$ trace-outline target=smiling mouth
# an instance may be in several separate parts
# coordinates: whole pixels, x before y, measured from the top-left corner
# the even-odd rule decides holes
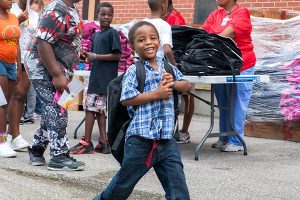
[[[148,53],[152,53],[156,50],[155,49],[154,47],[148,47],[150,48],[145,48],[145,51]]]

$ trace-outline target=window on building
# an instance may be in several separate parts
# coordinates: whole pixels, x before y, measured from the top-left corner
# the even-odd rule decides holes
[[[101,2],[98,0],[91,0],[87,1],[83,1],[82,18],[82,19],[87,20],[97,20],[98,18],[98,9],[97,11],[98,4]]]
[[[211,12],[217,8],[215,0],[195,0],[195,10],[194,19],[194,23],[199,24],[203,24],[207,17]]]

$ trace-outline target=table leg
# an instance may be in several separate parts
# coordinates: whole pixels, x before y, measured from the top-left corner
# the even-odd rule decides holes
[[[197,146],[195,152],[195,159],[197,162],[199,158],[200,148],[201,148],[203,144],[211,133],[214,127],[214,114],[215,110],[214,101],[214,86],[212,83],[211,88],[211,93],[210,110],[210,126],[207,132],[204,137],[203,137],[201,141]],[[194,97],[199,99],[199,97],[198,97],[194,95],[193,95]]]
[[[85,116],[80,123],[79,123],[74,132],[74,139],[77,139],[77,132],[80,127],[84,122],[85,120]]]

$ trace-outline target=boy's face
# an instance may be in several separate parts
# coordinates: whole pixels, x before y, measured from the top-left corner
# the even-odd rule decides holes
[[[106,27],[110,27],[110,25],[113,19],[113,9],[112,9],[108,7],[101,7],[99,13],[99,21],[101,29]]]
[[[140,59],[143,60],[149,60],[154,59],[156,58],[156,54],[160,44],[158,35],[156,30],[151,26],[147,25],[143,25],[136,30],[134,36],[134,41],[133,48],[139,56]]]

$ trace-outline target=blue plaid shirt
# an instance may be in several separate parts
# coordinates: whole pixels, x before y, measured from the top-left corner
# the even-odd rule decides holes
[[[127,108],[129,115],[133,118],[127,130],[126,135],[126,141],[130,136],[137,135],[147,139],[171,139],[173,134],[174,122],[174,105],[173,96],[166,100],[157,100],[144,104],[139,105],[134,112],[133,106],[128,106]],[[122,87],[122,91],[120,101],[127,100],[135,97],[141,93],[138,90],[138,84],[136,76],[136,66],[133,64],[126,72],[123,78]],[[162,78],[162,74],[164,69],[164,65],[163,60],[157,58],[158,70],[154,70],[150,65],[148,61],[143,62],[145,67],[146,77],[144,88],[144,93],[148,92],[153,91],[160,85]],[[175,67],[173,67],[174,73],[175,75],[174,80],[184,80],[182,73]]]

